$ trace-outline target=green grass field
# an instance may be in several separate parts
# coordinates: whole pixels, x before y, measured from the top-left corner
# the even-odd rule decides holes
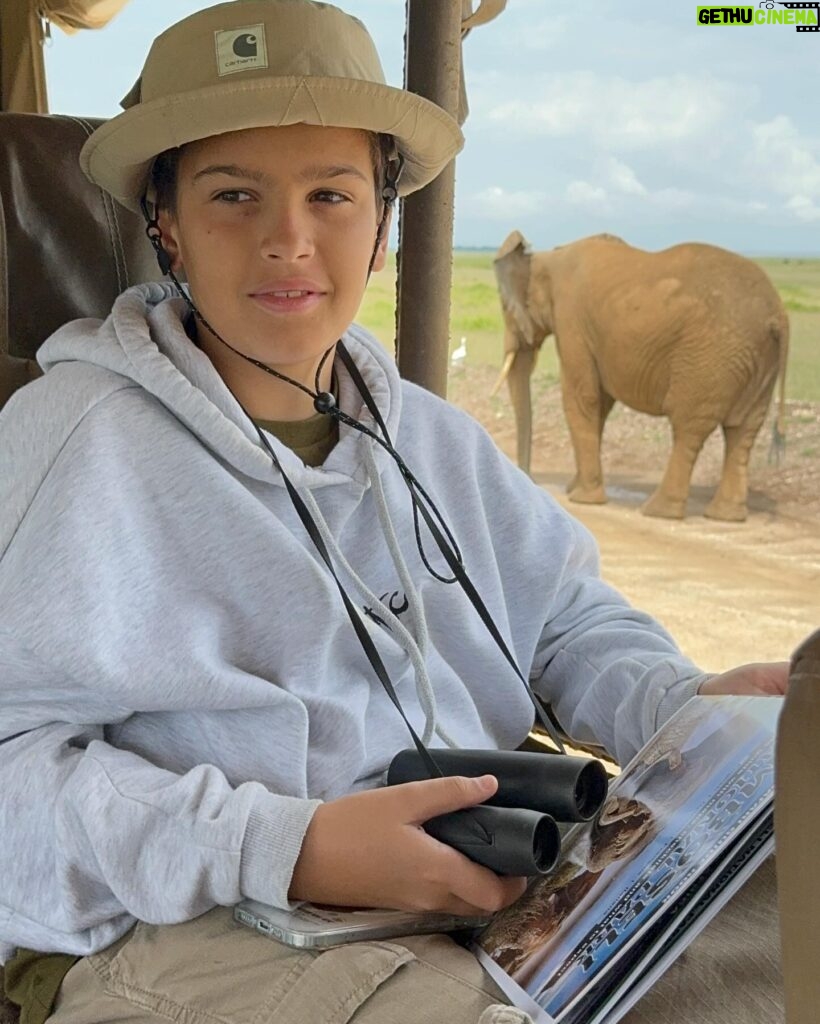
[[[791,330],[789,363],[787,377],[787,398],[820,403],[820,260],[793,258],[762,258],[755,261],[766,271],[779,291],[789,314]],[[467,339],[467,363],[501,366],[503,347],[503,324],[492,264],[493,252],[458,250],[454,255],[450,342],[451,351],[459,345],[462,337]],[[387,347],[392,348],[394,336],[395,284],[395,261],[393,255],[384,272],[373,276],[357,319],[377,336]],[[541,385],[558,380],[558,363],[552,343],[543,346],[535,374]]]

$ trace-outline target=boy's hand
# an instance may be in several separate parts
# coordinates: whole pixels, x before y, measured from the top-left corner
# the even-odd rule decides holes
[[[705,695],[728,694],[756,696],[783,696],[788,688],[789,662],[775,662],[773,663],[756,663],[744,665],[714,676],[701,685],[698,692]]]
[[[318,806],[310,823],[293,874],[289,895],[291,899],[338,905],[431,911],[470,915],[499,911],[519,897],[526,887],[526,878],[503,878],[424,833],[422,823],[438,815],[474,806],[491,797],[497,788],[497,781],[492,775],[479,778],[451,777],[415,782],[353,794]]]

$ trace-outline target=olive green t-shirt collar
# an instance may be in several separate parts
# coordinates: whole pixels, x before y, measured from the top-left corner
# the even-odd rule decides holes
[[[290,449],[308,466],[314,468],[322,465],[338,440],[338,422],[333,418],[320,412],[306,419],[294,421],[286,421],[253,419],[257,426],[276,437],[280,442]]]
[[[321,413],[317,413],[307,419],[295,421],[285,421],[261,419],[253,419],[256,425],[270,434],[295,453],[308,467],[315,468],[322,465],[338,440],[338,422],[333,418]],[[195,320],[193,314],[188,314],[182,323],[188,336],[194,344],[198,346]],[[338,395],[334,371],[333,394]]]

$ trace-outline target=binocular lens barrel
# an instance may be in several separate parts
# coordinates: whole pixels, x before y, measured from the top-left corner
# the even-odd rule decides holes
[[[605,801],[608,787],[608,778],[605,769],[600,761],[590,760],[580,770],[577,777],[574,795],[574,800],[578,815],[578,820],[584,821],[593,818]],[[579,761],[583,759],[572,758],[573,761]]]
[[[533,848],[534,864],[538,874],[546,874],[555,867],[561,850],[561,839],[560,832],[556,823],[549,815],[541,815],[535,829]]]
[[[518,751],[432,749],[430,755],[445,776],[461,775],[465,776],[496,775],[499,785],[496,794],[481,806],[526,808],[546,814],[559,821],[572,822],[589,820],[597,813],[606,798],[608,779],[602,763],[596,759]],[[388,785],[427,779],[429,774],[416,749],[407,749],[394,756],[388,772]]]
[[[554,820],[548,815],[525,809],[502,808],[480,805],[468,810],[454,812],[434,818],[425,823],[424,828],[431,836],[457,849],[471,859],[501,875],[529,877],[548,873],[556,864],[561,848],[560,832]]]

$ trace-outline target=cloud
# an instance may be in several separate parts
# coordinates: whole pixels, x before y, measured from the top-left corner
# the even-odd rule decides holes
[[[812,223],[820,220],[820,204],[814,203],[809,197],[802,195],[795,195],[786,204],[786,208],[793,212],[796,218],[801,221],[807,223]]]
[[[668,211],[680,211],[687,208],[691,208],[704,203],[704,196],[695,194],[689,191],[672,187],[660,189],[649,194],[649,200],[654,205]]]
[[[703,204],[705,198],[686,190],[670,187],[651,190],[641,183],[632,169],[614,158],[610,158],[603,166],[603,172],[598,181],[590,181],[578,179],[570,181],[564,191],[564,199],[571,204],[597,208],[598,213],[605,209],[609,212],[642,209],[648,204],[653,208],[665,212],[677,212]],[[711,202],[720,205],[719,197],[711,197]]]
[[[605,205],[607,198],[607,193],[602,187],[593,185],[585,181],[578,181],[570,182],[565,191],[565,196],[568,201],[574,204],[585,205],[593,205],[600,206]]]
[[[517,46],[523,45],[524,49],[533,52],[547,52],[555,49],[565,36],[569,25],[568,16],[554,15],[549,18],[533,24],[531,28],[522,38],[520,31],[515,34],[514,39]]]
[[[468,36],[465,46],[468,66],[470,61],[470,52],[475,48],[476,53],[480,50],[485,51],[488,46],[501,67],[507,68],[521,65],[521,59],[527,54],[540,54],[553,50],[572,33],[577,22],[570,15],[557,13],[551,6],[549,14],[544,14],[545,3],[540,0],[531,5],[531,11],[526,13],[524,0],[513,0],[517,9],[513,18],[509,9],[487,25],[476,27]],[[479,7],[479,0],[473,0],[473,8]]]
[[[647,194],[647,189],[638,179],[634,171],[629,166],[613,157],[608,160],[608,175],[610,184],[619,192],[629,195],[638,195],[642,196]]]
[[[749,93],[739,85],[719,80],[682,74],[633,81],[617,76],[603,76],[587,70],[565,74],[555,73],[528,78],[526,94],[533,99],[518,97],[504,101],[489,100],[485,109],[475,112],[493,123],[531,135],[546,137],[583,136],[607,147],[623,149],[657,149],[666,143],[686,141],[714,133],[720,124],[736,116],[738,107],[749,102]]]
[[[755,125],[751,131],[754,147],[752,161],[753,172],[764,177],[765,181],[777,194],[816,199],[820,199],[820,140],[809,138],[801,133],[788,115],[779,115],[769,121]]]
[[[497,185],[492,185],[463,199],[464,207],[473,215],[492,220],[508,220],[537,214],[543,211],[549,201],[547,194],[539,190],[509,190]]]

